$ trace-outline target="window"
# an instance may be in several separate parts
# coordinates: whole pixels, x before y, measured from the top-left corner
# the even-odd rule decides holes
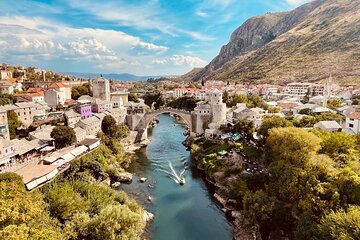
[[[354,124],[349,124],[349,127],[352,128],[354,127]]]
[[[350,121],[354,121],[354,119],[350,118]]]

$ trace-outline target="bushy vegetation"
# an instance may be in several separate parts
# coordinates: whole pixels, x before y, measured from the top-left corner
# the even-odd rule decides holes
[[[76,135],[74,130],[73,129],[73,128],[66,126],[55,126],[50,135],[53,139],[54,137],[55,145],[58,148],[62,148],[73,144],[76,140]]]
[[[185,96],[183,97],[182,97],[175,99],[166,105],[172,108],[181,109],[188,111],[193,111],[196,106],[196,104],[197,100],[193,97],[189,97]]]
[[[270,175],[263,181],[258,181],[254,183],[252,178],[242,178],[247,187],[234,186],[233,194],[242,202],[245,214],[253,223],[257,223],[261,226],[264,236],[268,237],[270,232],[275,239],[281,237],[281,231],[292,239],[357,239],[360,226],[360,220],[353,215],[359,211],[360,199],[360,168],[358,147],[356,137],[341,133],[331,133],[320,131],[309,132],[305,130],[292,127],[273,128],[268,131],[265,148]],[[351,223],[351,228],[344,226]],[[342,235],[346,238],[338,238]]]
[[[0,106],[1,106],[9,104],[13,104],[15,100],[14,96],[9,94],[0,94]]]
[[[143,209],[135,202],[129,199],[124,192],[115,190],[98,182],[109,177],[114,177],[118,174],[121,167],[127,165],[129,160],[121,153],[115,155],[108,147],[101,145],[97,150],[73,162],[69,169],[53,182],[40,189],[33,192],[26,192],[21,177],[13,173],[6,173],[0,174],[0,189],[1,193],[0,200],[0,239],[81,239],[139,239],[145,224],[143,220]],[[120,148],[116,151],[121,152]]]
[[[223,97],[223,101],[226,102],[227,106],[230,107],[236,106],[237,103],[246,103],[246,106],[249,108],[253,108],[257,107],[261,108],[268,111],[269,105],[266,104],[260,96],[256,95],[251,95],[247,96],[242,94],[235,94],[231,96],[227,95],[229,94],[224,94]],[[278,111],[273,108],[271,108],[271,111]]]
[[[12,110],[8,111],[7,112],[8,124],[10,136],[10,139],[13,139],[17,137],[17,131],[16,133],[17,128],[21,126],[21,123],[19,119],[18,118],[17,114]]]
[[[84,95],[88,95],[91,96],[90,84],[89,83],[85,83],[80,86],[78,86],[72,87],[71,92],[71,98],[75,100],[76,100],[80,97]]]
[[[152,93],[149,93],[145,94],[143,98],[146,105],[148,105],[150,107],[155,107],[153,108],[158,109],[165,104],[165,101],[163,97],[160,92],[156,90]]]
[[[102,131],[105,135],[106,136],[111,139],[118,140],[125,138],[129,135],[129,130],[126,124],[117,124],[116,121],[113,116],[109,115],[106,115],[102,121],[101,126]]]

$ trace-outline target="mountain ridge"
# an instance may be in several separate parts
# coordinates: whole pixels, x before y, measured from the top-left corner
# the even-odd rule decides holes
[[[127,73],[104,73],[106,74],[98,73],[88,73],[70,72],[64,72],[61,74],[69,75],[86,79],[91,78],[96,78],[101,76],[101,75],[106,78],[111,80],[128,81],[145,81],[150,78],[170,77],[175,77],[173,76],[168,75],[162,76],[139,76]]]
[[[360,68],[357,63],[360,58],[360,2],[349,0],[315,0],[288,12],[278,13],[269,13],[249,19],[232,33],[229,43],[221,48],[219,54],[205,67],[193,76],[192,81],[207,80],[233,80],[241,82],[254,82],[285,83],[295,81],[317,81],[327,79],[331,72],[335,80],[345,83],[350,82],[358,82],[357,78],[360,77]]]

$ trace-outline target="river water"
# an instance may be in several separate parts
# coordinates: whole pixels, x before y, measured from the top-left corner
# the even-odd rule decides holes
[[[160,123],[151,130],[148,135],[151,139],[150,144],[144,149],[137,153],[138,159],[132,167],[135,172],[135,176],[132,183],[128,185],[121,185],[121,189],[129,193],[145,206],[146,209],[154,214],[155,218],[149,229],[146,237],[155,240],[232,240],[232,234],[231,226],[224,215],[216,205],[208,188],[190,162],[190,155],[181,142],[185,140],[183,133],[185,126],[169,115],[163,114],[158,116]],[[175,175],[179,175],[184,170],[185,185],[180,185],[177,181]],[[144,183],[139,182],[139,177],[146,177],[147,181]],[[153,201],[147,200],[150,195]],[[171,169],[171,165],[176,174]]]

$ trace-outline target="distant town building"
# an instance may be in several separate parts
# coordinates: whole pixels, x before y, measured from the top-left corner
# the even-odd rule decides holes
[[[331,132],[336,132],[341,131],[342,127],[335,121],[320,121],[314,125],[314,129],[315,128],[326,131]]]
[[[353,112],[346,116],[346,128],[349,128],[356,134],[360,133],[360,112]]]

